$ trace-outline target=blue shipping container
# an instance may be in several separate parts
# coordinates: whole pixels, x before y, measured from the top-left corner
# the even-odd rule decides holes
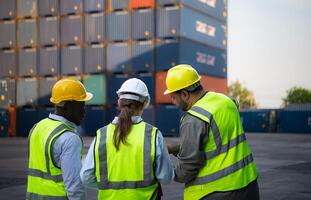
[[[6,107],[6,108],[10,106],[15,106],[16,88],[15,80],[13,79],[6,78],[2,78],[1,80],[0,78],[0,107]]]
[[[143,81],[146,85],[148,89],[149,94],[151,99],[150,98],[150,103],[153,104],[154,100],[155,88],[155,84],[154,75],[153,77],[152,73],[143,73],[139,74],[135,74],[133,77],[137,78]]]
[[[17,82],[16,101],[16,105],[18,106],[35,105],[37,104],[38,96],[38,82],[36,78],[26,78],[24,79],[18,79]]]
[[[31,48],[27,49],[23,49],[19,51],[19,62],[18,71],[18,75],[23,76],[32,76],[36,74],[37,74],[37,49],[35,48]]]
[[[245,132],[270,132],[270,110],[251,110],[249,111],[241,111],[240,114],[243,126]]]
[[[153,38],[155,35],[155,30],[154,32],[155,26],[154,22],[155,24],[154,10],[152,9],[139,9],[132,12],[132,38],[135,39],[146,39]]]
[[[84,0],[84,11],[87,12],[101,11],[105,11],[105,0]]]
[[[123,72],[128,72],[130,69],[130,60],[129,47],[128,43],[111,43],[113,44],[108,44],[107,49],[107,71],[112,72],[120,73]]]
[[[129,12],[125,11],[117,11],[119,12],[114,12],[110,13],[107,17],[107,40],[110,41],[117,41],[128,40],[130,37],[130,19]]]
[[[105,108],[101,106],[99,106],[93,107],[95,106],[89,107],[90,106],[86,107],[86,111],[85,118],[83,123],[84,135],[91,136],[95,136],[98,129],[105,126],[107,124],[105,123],[106,119],[105,118],[106,112]]]
[[[45,77],[39,80],[39,95],[38,104],[44,106],[50,106],[54,105],[50,102],[51,95],[51,92],[54,85],[58,80],[58,78],[56,77]]]
[[[116,93],[119,88],[120,88],[124,81],[125,81],[131,77],[127,74],[118,74],[111,77],[107,77],[107,81],[108,85],[107,90],[107,103],[110,105],[115,105],[117,102],[118,97]]]
[[[86,14],[85,17],[85,24],[84,22],[85,28],[85,41],[89,43],[93,43],[98,42],[96,43],[103,42],[104,42],[105,38],[105,17],[104,13],[95,13],[91,14]]]
[[[54,106],[52,107],[43,107],[38,110],[38,121],[39,121],[48,117],[49,117],[50,112],[51,113],[53,114],[55,110]]]
[[[38,0],[17,0],[17,16],[20,17],[33,17],[37,16],[38,12],[37,13],[38,7]]]
[[[0,137],[4,137],[8,136],[9,126],[9,111],[6,109],[2,109],[1,107],[0,112]]]
[[[218,76],[216,77],[227,78],[227,60],[226,51],[224,50],[213,48],[199,43],[184,39],[176,40],[170,40],[162,40],[157,42],[156,55],[156,71],[163,71],[167,70],[173,66],[180,63],[186,63],[192,65],[200,74],[205,75]]]
[[[29,47],[37,45],[37,40],[38,42],[37,35],[37,26],[36,19],[24,19],[18,21],[17,40],[18,47]]]
[[[132,43],[132,68],[134,72],[147,71],[153,71],[154,69],[154,42],[152,41],[137,41]]]
[[[19,136],[26,137],[28,136],[31,129],[38,121],[38,111],[34,108],[18,108],[16,112],[16,135]]]
[[[0,49],[3,48],[14,48],[16,45],[16,25],[15,20],[10,20],[8,21],[0,21],[0,34],[1,32],[0,41]]]
[[[204,14],[209,15],[212,17],[225,21],[227,16],[227,6],[226,4],[227,0],[157,0],[157,4],[162,6],[164,5],[181,3],[181,4],[193,9],[197,10],[203,13]]]
[[[4,77],[13,76],[16,74],[16,51],[13,49],[10,49],[6,50],[0,50],[0,77]]]
[[[58,45],[60,41],[59,36],[59,18],[57,17],[48,17],[44,18],[40,18],[39,21],[39,37],[40,45],[44,46],[49,45]]]
[[[61,43],[66,45],[69,44],[80,44],[83,42],[82,33],[82,20],[80,15],[68,15],[70,16],[65,16],[61,18]]]
[[[159,8],[157,14],[157,22],[156,26],[157,30],[157,37],[163,38],[170,37],[182,37],[190,39],[204,44],[223,49],[226,49],[227,45],[226,27],[227,26],[216,20],[187,8],[170,7]]]
[[[39,11],[39,15],[41,16],[45,16],[50,15],[48,16],[54,15],[52,16],[60,14],[59,13],[59,1],[57,0],[40,0],[38,1]]]
[[[113,10],[126,9],[128,8],[129,1],[128,3],[128,1],[130,0],[108,0],[111,2],[109,2],[111,6],[112,11]]]
[[[80,74],[82,71],[82,55],[83,55],[81,46],[69,46],[61,49],[61,73],[64,74]]]
[[[39,68],[38,70],[40,75],[58,75],[60,70],[59,48],[57,47],[48,47],[44,48],[40,48],[39,51]]]
[[[16,15],[16,1],[14,0],[1,0],[0,3],[0,19],[5,19],[14,18]]]
[[[93,45],[85,47],[84,51],[85,55],[84,60],[84,72],[87,73],[100,73],[105,71],[106,52],[105,46],[102,44],[95,44],[97,45]]]
[[[278,112],[278,132],[289,133],[311,133],[311,111],[291,111],[281,110],[279,111]]]
[[[63,1],[60,1],[60,6],[61,14],[66,14],[81,13],[82,11],[82,0],[67,0]]]

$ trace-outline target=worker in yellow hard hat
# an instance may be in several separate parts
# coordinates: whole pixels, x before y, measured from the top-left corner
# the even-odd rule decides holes
[[[240,118],[238,109],[234,102],[228,97],[219,93],[209,91],[205,91],[200,83],[200,77],[195,69],[191,65],[181,64],[170,69],[167,74],[166,81],[167,90],[163,93],[170,96],[173,103],[186,112],[180,122],[180,145],[168,145],[169,152],[177,156],[177,161],[174,166],[175,172],[175,181],[185,183],[184,195],[184,199],[189,200],[203,199],[206,200],[212,199],[233,200],[259,200],[259,192],[257,180],[258,174],[251,151],[247,143]]]
[[[55,113],[35,124],[29,134],[29,154],[28,175],[26,199],[75,199],[80,200],[85,199],[85,191],[79,176],[81,168],[82,145],[82,141],[77,131],[77,127],[81,124],[85,112],[84,110],[85,102],[91,99],[93,95],[87,92],[83,84],[79,81],[68,79],[62,79],[53,86],[52,93],[50,100],[55,106]]]

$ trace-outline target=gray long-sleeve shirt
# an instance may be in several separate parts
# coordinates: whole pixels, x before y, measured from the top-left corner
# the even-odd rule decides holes
[[[174,166],[175,170],[175,181],[183,183],[186,183],[194,179],[197,175],[199,171],[205,164],[204,149],[203,151],[204,146],[207,142],[208,136],[208,124],[202,120],[186,112],[180,124],[180,147],[178,155],[177,154],[178,159]]]

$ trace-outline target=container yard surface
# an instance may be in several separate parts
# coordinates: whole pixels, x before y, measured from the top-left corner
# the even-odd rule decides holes
[[[261,200],[302,200],[311,199],[311,134],[295,134],[273,133],[246,134],[254,156],[255,162],[259,170],[260,174],[258,181],[260,189]],[[25,199],[27,166],[27,138],[0,138],[0,200],[14,200]],[[183,185],[175,182],[168,185],[162,185],[164,195],[163,200],[171,200],[182,199],[183,191]],[[86,154],[93,137],[84,137],[84,145],[85,149],[84,154]],[[97,193],[91,190],[87,190],[87,200],[93,200],[97,199]],[[166,138],[166,142],[177,142],[178,138]]]

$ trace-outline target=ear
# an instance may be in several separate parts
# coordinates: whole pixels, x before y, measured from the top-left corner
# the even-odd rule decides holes
[[[181,98],[184,100],[188,100],[190,96],[188,91],[184,90],[183,90],[179,93],[181,94]]]

